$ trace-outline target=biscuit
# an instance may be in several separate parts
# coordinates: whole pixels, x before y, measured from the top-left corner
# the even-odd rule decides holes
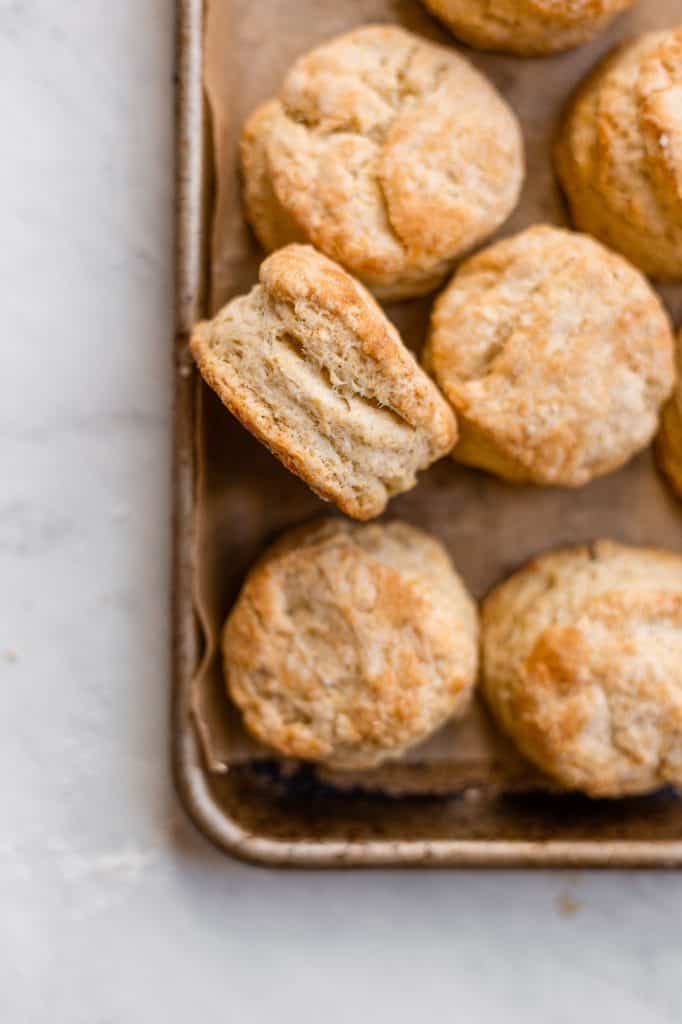
[[[308,241],[349,270],[381,298],[402,298],[431,292],[444,278],[456,258],[495,231],[516,205],[523,178],[523,150],[520,129],[514,114],[490,83],[460,55],[393,26],[368,26],[337,38],[302,57],[287,74],[280,95],[257,109],[244,128],[241,149],[246,214],[262,244],[268,251],[293,241]]]
[[[470,45],[481,49],[506,52],[526,56],[546,54],[568,49],[586,42],[607,26],[616,14],[631,6],[636,0],[516,0],[443,0],[424,0],[425,5],[457,36]]]
[[[659,463],[678,497],[682,500],[682,330],[677,337],[677,381],[673,395],[662,411],[660,427],[656,443],[656,451]]]
[[[682,785],[682,555],[602,541],[543,555],[527,565],[491,593],[482,609],[482,684],[485,698],[498,722],[525,755],[560,785],[596,796],[614,797],[648,792],[666,784]]]
[[[457,461],[481,467],[511,481],[575,487],[618,467],[650,441],[657,430],[659,409],[671,393],[674,379],[673,335],[661,302],[644,277],[620,257],[587,236],[547,226],[536,226],[494,245],[465,262],[435,304],[423,362],[457,413],[460,436],[452,455]]]
[[[646,273],[659,279],[682,280],[682,106],[678,99],[682,85],[682,30],[648,33],[616,51],[602,63],[577,94],[564,121],[555,153],[557,171],[577,227],[590,233],[623,254]]]
[[[267,552],[249,575],[223,631],[223,655],[228,691],[243,713],[246,726],[260,741],[286,756],[321,762],[346,770],[369,768],[398,755],[433,732],[450,717],[461,715],[467,707],[476,677],[478,650],[477,611],[441,544],[429,535],[403,522],[359,526],[342,520],[324,520],[290,532]]]
[[[341,268],[309,246],[291,245],[274,253],[260,266],[260,282],[246,295],[231,300],[212,321],[198,324],[189,345],[203,377],[231,412],[293,472],[301,477],[322,499],[334,501],[346,514],[363,520],[381,514],[390,496],[412,488],[417,472],[451,450],[456,437],[455,417],[431,380],[424,373],[372,296]]]

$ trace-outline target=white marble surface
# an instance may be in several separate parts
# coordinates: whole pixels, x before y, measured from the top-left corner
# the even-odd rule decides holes
[[[0,106],[5,144],[1,161],[3,354],[0,382],[0,679],[0,790],[5,822],[0,838],[0,1021],[4,1024],[174,1024],[188,1020],[296,1021],[319,1016],[328,1024],[379,1020],[568,1021],[618,1019],[620,1024],[682,1020],[682,876],[678,874],[419,873],[285,874],[246,867],[219,856],[185,822],[171,790],[168,767],[168,560],[172,150],[172,2],[164,0],[0,0]]]

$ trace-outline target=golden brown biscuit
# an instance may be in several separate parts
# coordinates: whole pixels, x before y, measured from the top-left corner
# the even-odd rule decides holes
[[[682,279],[682,105],[679,100],[682,84],[682,30],[649,33],[619,49],[602,63],[577,94],[565,120],[556,150],[556,167],[577,227],[589,232],[625,255],[646,273],[657,278],[676,280]]]
[[[483,691],[496,719],[525,755],[561,785],[597,796],[613,797],[650,791],[666,784],[682,785],[682,554],[604,542],[549,553],[534,560],[493,591],[482,607]]]
[[[664,407],[662,412],[659,433],[657,437],[656,450],[659,463],[675,492],[682,500],[682,330],[677,337],[677,379],[674,393],[672,397]]]
[[[455,51],[427,42],[395,26],[367,26],[335,39],[301,58],[287,74],[279,97],[259,107],[246,124],[241,144],[246,213],[261,243],[269,250],[293,241],[308,241],[345,267],[382,298],[399,298],[426,293],[438,285],[459,255],[491,234],[507,217],[517,202],[523,176],[522,140],[516,117],[490,83]]]
[[[631,6],[636,0],[492,0],[423,0],[427,7],[450,28],[454,34],[473,47],[522,55],[539,55],[565,50],[586,42],[607,26],[616,14]]]
[[[249,294],[233,299],[210,321],[196,325],[190,346],[203,377],[233,414],[293,472],[300,476],[322,499],[334,501],[345,513],[362,520],[381,514],[390,496],[412,488],[418,471],[450,451],[456,438],[456,424],[451,410],[370,294],[340,267],[308,246],[292,245],[273,253],[260,267],[259,282]]]
[[[672,330],[662,304],[644,277],[624,260],[589,237],[553,227],[537,226],[496,244],[465,262],[435,304],[424,362],[457,413],[460,439],[452,454],[457,461],[484,468],[512,481],[577,487],[617,467],[650,442],[656,430],[660,407],[671,393],[674,378]]]
[[[325,520],[291,532],[272,547],[250,573],[223,632],[223,650],[226,679],[231,696],[243,712],[246,725],[259,740],[286,756],[324,762],[342,770],[371,767],[424,739],[450,717],[464,713],[475,682],[478,646],[477,610],[439,541],[403,522],[360,527],[341,520]]]

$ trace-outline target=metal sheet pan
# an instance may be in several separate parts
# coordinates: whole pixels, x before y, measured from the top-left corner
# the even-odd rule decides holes
[[[177,326],[175,356],[173,667],[172,735],[174,776],[182,802],[199,829],[225,851],[256,862],[303,867],[374,866],[521,866],[556,867],[675,866],[682,864],[682,802],[670,791],[651,797],[611,803],[549,794],[506,795],[476,787],[444,796],[392,797],[381,791],[341,790],[323,784],[305,769],[287,773],[273,761],[235,766],[220,775],[207,770],[191,713],[191,684],[203,649],[193,601],[195,547],[194,524],[197,399],[200,385],[187,351],[187,338],[192,325],[205,311],[212,188],[209,153],[209,121],[202,85],[204,13],[202,0],[178,0],[177,107]]]

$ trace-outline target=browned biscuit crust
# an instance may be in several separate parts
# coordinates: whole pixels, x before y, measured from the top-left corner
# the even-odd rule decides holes
[[[475,680],[477,664],[477,612],[444,549],[434,538],[402,522],[361,527],[341,520],[327,520],[293,531],[268,550],[249,576],[225,626],[222,645],[229,693],[242,710],[247,727],[260,740],[286,756],[321,761],[343,770],[371,767],[425,738],[447,719],[465,711]]]
[[[682,330],[677,335],[677,379],[674,394],[662,410],[660,427],[656,442],[656,452],[659,463],[677,496],[682,500]]]
[[[546,54],[572,48],[589,40],[608,25],[618,13],[633,5],[634,0],[527,0],[452,0],[423,0],[427,7],[450,28],[454,34],[473,47],[528,56]]]
[[[483,691],[496,719],[528,758],[563,786],[597,796],[619,796],[647,792],[666,784],[682,785],[682,554],[601,541],[591,545],[551,552],[534,560],[493,591],[482,606]]]
[[[507,218],[517,201],[523,177],[523,152],[520,128],[512,111],[485,78],[455,51],[427,42],[397,26],[367,26],[337,38],[302,57],[289,71],[279,96],[258,108],[245,125],[241,148],[246,214],[262,244],[269,250],[293,241],[308,241],[349,270],[382,298],[400,298],[432,291],[448,272],[455,258],[488,236]]]
[[[512,481],[577,487],[618,467],[650,442],[656,431],[660,408],[669,396],[674,384],[674,339],[666,312],[647,280],[625,260],[587,236],[547,226],[536,226],[486,249],[464,263],[435,304],[424,363],[457,413],[461,437],[452,454],[456,460],[486,469]]]
[[[292,245],[273,253],[260,267],[260,282],[249,294],[232,300],[209,322],[198,323],[191,338],[190,347],[203,377],[233,414],[293,472],[300,476],[322,499],[334,501],[345,513],[361,520],[381,514],[391,496],[414,487],[417,472],[450,451],[456,438],[455,417],[431,380],[424,373],[372,296],[344,270],[308,246]]]
[[[659,279],[680,280],[682,276],[682,106],[678,99],[682,85],[682,28],[646,34],[618,49],[606,59],[580,89],[565,118],[556,149],[556,167],[577,227],[590,233],[623,254],[646,273]]]

